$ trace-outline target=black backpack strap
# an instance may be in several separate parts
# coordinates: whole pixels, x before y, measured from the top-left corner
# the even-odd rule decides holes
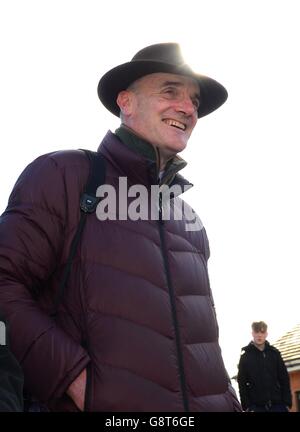
[[[101,153],[98,153],[87,150],[83,150],[88,158],[89,159],[90,167],[89,177],[83,194],[80,201],[80,208],[82,212],[87,213],[93,213],[96,209],[97,205],[101,199],[96,196],[96,191],[99,186],[105,183],[106,172],[105,160]]]
[[[85,223],[87,214],[94,213],[100,200],[96,195],[97,188],[105,183],[106,169],[105,159],[101,153],[94,152],[82,149],[88,158],[90,167],[88,180],[86,184],[85,189],[81,197],[80,202],[81,217],[75,234],[72,241],[68,258],[62,277],[54,303],[54,309],[51,315],[53,317],[57,316],[59,305],[62,301],[66,285],[69,277],[73,259],[74,258]]]

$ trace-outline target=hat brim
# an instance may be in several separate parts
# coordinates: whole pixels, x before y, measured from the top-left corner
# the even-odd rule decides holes
[[[146,75],[154,73],[168,73],[188,76],[194,79],[198,82],[200,89],[200,105],[198,111],[198,118],[205,116],[220,107],[226,100],[228,96],[227,90],[219,83],[213,79],[203,75],[197,74],[187,66],[178,67],[167,63],[145,60],[138,60],[122,64],[108,71],[100,80],[98,86],[98,96],[105,107],[114,115],[119,116],[120,110],[116,102],[117,98],[119,92],[128,88],[136,80]]]

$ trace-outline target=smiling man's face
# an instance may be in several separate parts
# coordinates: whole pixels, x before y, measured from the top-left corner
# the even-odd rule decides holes
[[[138,80],[127,90],[123,92],[123,99],[127,94],[128,99],[124,111],[126,120],[124,123],[140,136],[155,146],[159,147],[162,155],[166,159],[183,150],[186,146],[189,138],[197,122],[198,116],[197,112],[200,101],[200,90],[197,82],[193,79],[185,76],[163,73],[155,73],[146,76]]]

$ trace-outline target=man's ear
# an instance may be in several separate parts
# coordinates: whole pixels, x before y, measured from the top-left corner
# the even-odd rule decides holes
[[[132,96],[131,92],[127,90],[124,90],[120,92],[119,93],[116,101],[123,115],[127,116],[131,114],[132,108]]]

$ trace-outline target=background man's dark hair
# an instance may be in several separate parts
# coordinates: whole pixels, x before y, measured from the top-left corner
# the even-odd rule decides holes
[[[252,330],[257,333],[260,332],[266,333],[265,332],[267,331],[267,327],[268,327],[266,323],[264,321],[260,321],[258,322],[253,322],[252,325]]]

